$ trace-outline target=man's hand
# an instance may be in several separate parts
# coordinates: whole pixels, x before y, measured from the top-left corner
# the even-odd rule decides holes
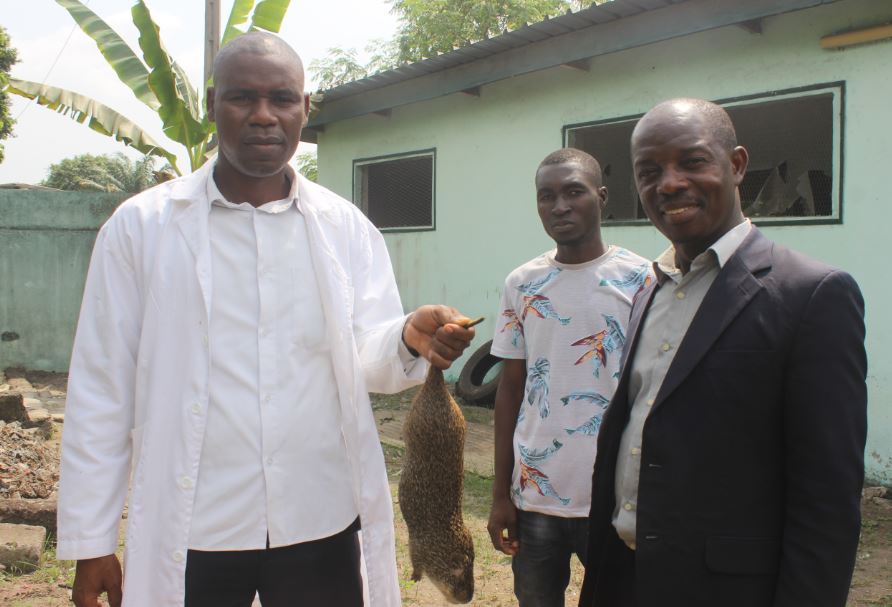
[[[498,550],[510,556],[515,556],[520,548],[520,543],[517,537],[517,508],[507,496],[500,498],[494,498],[487,527],[493,546]]]
[[[113,554],[96,558],[77,561],[75,577],[72,593],[72,599],[76,607],[99,607],[103,604],[99,600],[100,595],[106,591],[110,607],[120,607],[122,603],[122,571],[120,563],[116,555]]]
[[[471,320],[453,308],[441,305],[423,305],[413,312],[406,321],[403,331],[403,339],[407,346],[431,362],[432,365],[440,369],[448,369],[454,360],[458,358],[470,343],[475,334],[474,329],[463,327]]]

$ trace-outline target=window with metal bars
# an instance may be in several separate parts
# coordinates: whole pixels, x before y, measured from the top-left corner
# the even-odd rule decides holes
[[[435,150],[425,150],[392,156],[354,160],[354,202],[366,214],[376,227],[383,231],[419,231],[435,229],[434,187],[435,183]]]
[[[739,143],[749,151],[749,167],[740,188],[742,206],[745,215],[761,223],[819,223],[838,222],[841,218],[841,162],[844,83],[831,83],[719,101],[728,112],[735,126]],[[609,197],[603,216],[604,224],[644,223],[646,218],[637,194],[630,159],[630,138],[639,115],[598,122],[566,126],[564,130],[565,145],[583,150],[593,155],[601,163]]]

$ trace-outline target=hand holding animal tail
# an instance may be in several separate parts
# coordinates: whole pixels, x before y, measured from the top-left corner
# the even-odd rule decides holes
[[[475,332],[471,327],[483,319],[473,321],[460,313],[457,309],[442,305],[424,305],[415,310],[408,318],[403,328],[403,341],[410,350],[430,361],[433,366],[443,370],[449,368],[454,360],[458,358],[473,339]]]
[[[418,581],[425,574],[451,603],[467,603],[472,599],[474,590],[473,566],[474,551],[472,538],[462,518],[463,470],[463,455],[466,423],[461,411],[448,392],[441,370],[432,365],[424,384],[413,402],[403,428],[406,451],[398,491],[399,505],[409,530],[409,552],[413,568],[412,579]]]

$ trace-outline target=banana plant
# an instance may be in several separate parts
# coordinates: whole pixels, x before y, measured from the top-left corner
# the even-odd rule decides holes
[[[140,58],[110,26],[79,0],[54,0],[65,9],[80,27],[96,44],[98,49],[121,81],[130,88],[136,98],[156,112],[162,120],[164,134],[187,149],[192,172],[206,161],[215,126],[208,121],[202,100],[182,69],[168,54],[161,40],[159,27],[153,20],[145,0],[137,0],[131,9],[132,20],[139,32]],[[155,142],[144,129],[113,109],[87,96],[57,87],[11,78],[4,88],[7,92],[31,99],[40,105],[68,116],[94,130],[131,146],[143,153],[165,158],[177,174],[182,174],[176,163],[176,155]],[[248,31],[260,30],[278,32],[291,0],[261,0],[255,4],[255,0],[235,0],[222,37],[221,45]]]

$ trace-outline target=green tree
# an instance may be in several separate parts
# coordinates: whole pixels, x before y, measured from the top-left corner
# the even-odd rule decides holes
[[[308,69],[313,76],[317,86],[321,90],[327,90],[344,83],[360,79],[368,75],[367,69],[358,60],[356,50],[352,48],[348,49],[334,47],[328,49],[326,56],[321,59],[314,60],[309,64]]]
[[[371,59],[364,65],[360,63],[355,49],[331,48],[323,59],[312,61],[308,68],[319,90],[325,90],[384,71],[458,48],[546,18],[604,3],[611,0],[390,0],[392,11],[400,17],[401,25],[397,35],[390,40],[378,39],[372,41],[365,49]]]
[[[297,161],[298,171],[308,179],[314,182],[318,181],[318,171],[317,154],[314,152],[303,152],[298,154]]]
[[[10,69],[18,60],[16,50],[11,47],[10,40],[5,29],[0,25],[0,141],[4,140],[11,136],[13,127],[15,123],[14,119],[9,115],[9,101],[8,96],[4,90],[8,83]],[[0,143],[0,164],[4,159],[4,147]]]
[[[148,155],[135,161],[121,153],[113,155],[98,155],[84,154],[64,159],[50,166],[47,176],[42,185],[64,190],[80,190],[136,193],[153,186],[165,179],[165,173],[155,171],[155,157]]]
[[[139,33],[140,58],[113,29],[79,0],[54,0],[65,8],[85,33],[93,39],[99,50],[122,82],[128,86],[139,100],[158,113],[162,121],[165,135],[187,148],[192,171],[205,163],[215,126],[208,121],[200,96],[182,69],[167,53],[160,37],[160,29],[154,21],[144,0],[137,0],[131,9],[132,20]],[[94,130],[131,146],[144,153],[166,159],[176,173],[180,174],[175,155],[158,144],[140,127],[118,112],[89,97],[56,87],[10,78],[4,90],[27,98],[85,124]],[[235,0],[224,31],[221,45],[246,32],[241,28],[251,19],[247,30],[278,31],[291,0],[261,0],[255,5],[255,0]]]
[[[506,31],[572,10],[574,4],[569,0],[390,0],[393,12],[399,17],[401,23],[397,38],[400,62],[411,62],[445,53],[481,40],[499,35]]]

